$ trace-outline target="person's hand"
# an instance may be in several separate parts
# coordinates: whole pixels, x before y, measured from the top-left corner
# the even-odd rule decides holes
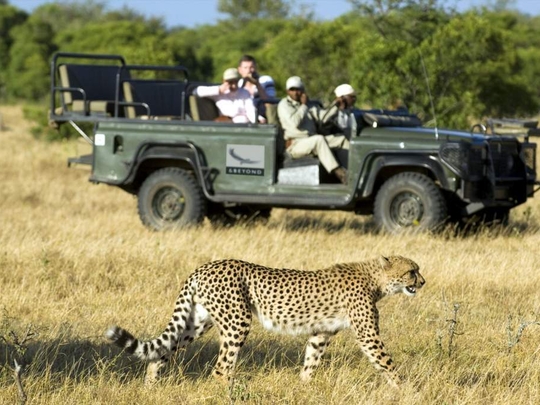
[[[309,100],[309,99],[306,93],[302,93],[300,97],[300,103],[306,105]]]
[[[224,94],[230,91],[230,87],[229,83],[225,81],[219,86],[219,90],[220,94]]]
[[[346,103],[343,97],[336,97],[334,101],[334,105],[335,105],[340,109],[344,109],[346,105]]]
[[[249,82],[253,84],[257,84],[258,80],[252,76],[250,75],[244,77],[244,81]]]

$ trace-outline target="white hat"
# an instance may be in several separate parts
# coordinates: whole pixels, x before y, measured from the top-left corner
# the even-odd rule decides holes
[[[347,84],[342,84],[338,86],[337,86],[335,90],[334,90],[336,97],[340,97],[348,95],[355,95],[355,91],[351,85]]]
[[[240,79],[240,75],[237,69],[238,68],[229,68],[225,70],[223,74],[223,80],[225,81],[232,80],[236,80]]]
[[[296,76],[291,76],[293,77],[288,78],[286,82],[286,90],[288,90],[292,88],[297,88],[302,89],[305,87],[304,86],[300,77]]]

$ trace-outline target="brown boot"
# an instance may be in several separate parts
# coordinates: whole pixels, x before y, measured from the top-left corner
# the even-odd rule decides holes
[[[333,173],[339,180],[342,184],[347,184],[347,170],[342,167],[337,167],[333,172]]]

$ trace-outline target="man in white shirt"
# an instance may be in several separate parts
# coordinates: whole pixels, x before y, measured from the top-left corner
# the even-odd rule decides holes
[[[200,86],[195,89],[194,94],[199,97],[207,97],[214,100],[222,116],[217,119],[219,121],[231,121],[235,123],[256,123],[256,110],[250,92],[243,88],[239,88],[238,83],[240,75],[236,68],[229,68],[224,71],[222,84],[214,86]]]
[[[342,135],[322,135],[317,133],[317,123],[323,123],[328,115],[326,111],[314,106],[308,107],[308,97],[304,89],[304,85],[300,77],[294,76],[288,79],[286,83],[287,97],[282,99],[278,105],[278,116],[283,129],[286,149],[293,159],[298,158],[312,154],[318,157],[321,163],[328,172],[334,174],[342,184],[346,184],[348,175],[346,169],[342,167],[333,154],[332,149],[349,149],[349,141]]]
[[[351,85],[347,84],[341,84],[334,90],[336,97],[334,104],[338,109],[337,114],[335,117],[335,122],[337,126],[341,129],[343,133],[347,133],[350,129],[352,125],[351,121],[351,117],[352,109],[356,101],[356,94],[354,89]]]

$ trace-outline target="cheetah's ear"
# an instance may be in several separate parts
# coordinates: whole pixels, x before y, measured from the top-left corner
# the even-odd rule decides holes
[[[382,267],[385,268],[390,266],[391,265],[390,261],[387,257],[381,256],[380,256],[379,260]]]

